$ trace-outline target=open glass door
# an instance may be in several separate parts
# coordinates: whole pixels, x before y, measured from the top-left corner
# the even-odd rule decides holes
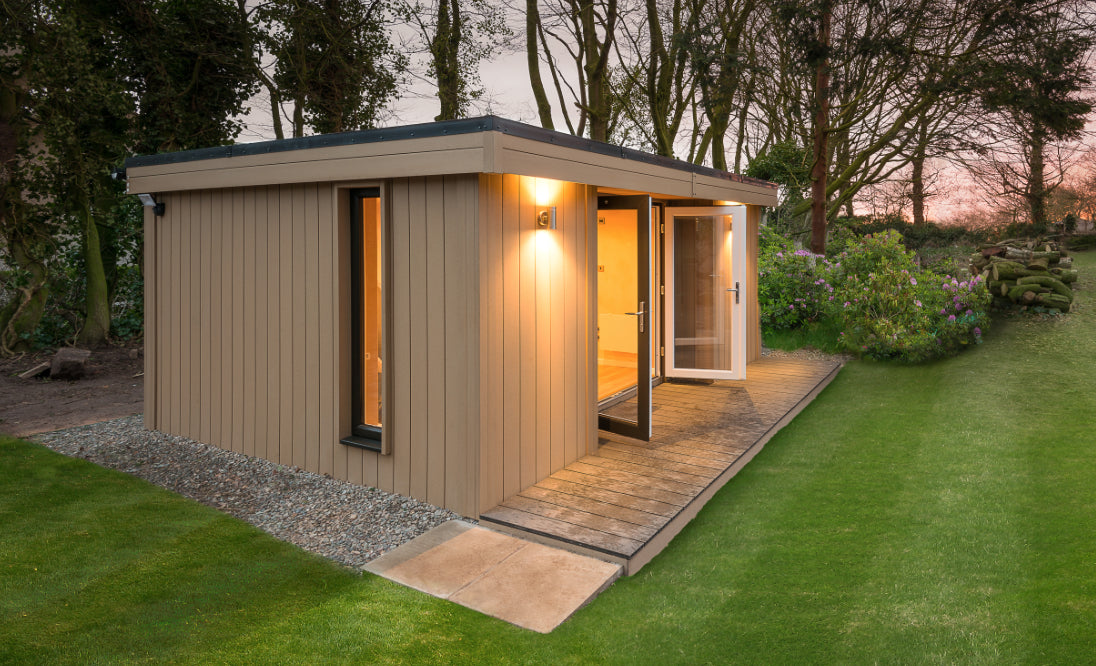
[[[673,377],[715,379],[743,379],[745,375],[745,304],[742,288],[745,283],[746,255],[746,211],[744,206],[694,208],[666,208],[665,273],[666,297],[666,376]]]
[[[598,392],[599,428],[646,441],[650,439],[651,423],[651,357],[650,222],[651,198],[645,196],[603,196],[598,198],[597,259]]]

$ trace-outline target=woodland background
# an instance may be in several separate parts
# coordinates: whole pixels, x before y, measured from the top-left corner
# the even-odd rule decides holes
[[[769,227],[821,254],[832,232],[866,217],[930,228],[926,213],[956,173],[981,195],[981,204],[951,223],[1021,232],[1090,229],[1096,216],[1096,145],[1086,127],[1093,119],[1092,57],[1096,40],[1096,5],[1080,0],[530,0],[505,3],[473,0],[0,0],[0,354],[74,342],[87,346],[140,337],[142,324],[141,207],[110,174],[127,156],[221,145],[258,134],[275,139],[398,124],[397,101],[435,107],[438,120],[475,116],[492,110],[491,82],[480,79],[481,66],[502,54],[523,55],[535,110],[528,120],[550,128],[779,182],[783,204],[766,216]]]

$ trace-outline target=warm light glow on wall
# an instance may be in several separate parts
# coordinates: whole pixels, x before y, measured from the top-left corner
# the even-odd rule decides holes
[[[558,205],[559,194],[562,186],[561,182],[552,179],[540,178],[535,178],[535,202],[538,207]]]
[[[535,238],[535,244],[538,261],[558,260],[559,256],[562,252],[562,248],[558,239],[558,234],[545,230],[541,230],[534,234]]]

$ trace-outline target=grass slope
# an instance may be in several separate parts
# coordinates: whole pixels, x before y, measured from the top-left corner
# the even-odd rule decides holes
[[[0,445],[0,662],[475,663],[1076,663],[1094,660],[1096,647],[1096,397],[1091,380],[1096,349],[1096,254],[1077,258],[1084,279],[1077,313],[1050,321],[1008,320],[998,324],[984,344],[948,361],[917,367],[851,362],[828,389],[723,490],[665,552],[636,576],[619,582],[551,635],[536,635],[370,576],[359,577],[222,515],[137,480],[10,439]]]

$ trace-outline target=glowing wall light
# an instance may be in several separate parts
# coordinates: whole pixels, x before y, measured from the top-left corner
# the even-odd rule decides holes
[[[557,229],[557,217],[556,206],[552,205],[556,200],[561,186],[561,182],[550,179],[538,178],[535,181],[536,223],[537,229]]]
[[[538,207],[536,220],[538,229],[556,229],[557,225],[556,206]]]

